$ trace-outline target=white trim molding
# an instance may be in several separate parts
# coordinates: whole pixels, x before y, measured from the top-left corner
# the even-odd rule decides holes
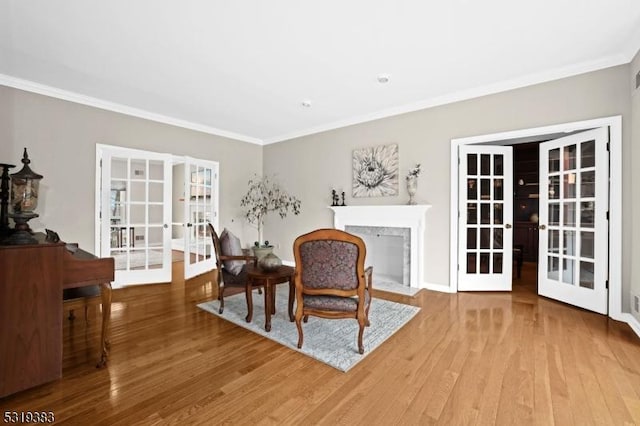
[[[124,105],[69,91],[22,79],[9,76],[4,74],[0,74],[0,85],[43,95],[101,109],[174,126],[218,136],[259,145],[265,144],[260,139],[188,121]]]

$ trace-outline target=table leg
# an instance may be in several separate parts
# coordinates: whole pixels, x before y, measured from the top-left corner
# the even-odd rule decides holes
[[[252,294],[252,284],[251,280],[247,279],[245,286],[245,293],[248,310],[248,312],[246,318],[245,317],[246,322],[251,322],[252,320],[253,311]]]
[[[97,366],[99,368],[105,366],[107,361],[110,346],[109,335],[110,320],[111,312],[112,291],[111,282],[107,282],[100,284],[101,290],[102,314],[101,344],[101,356]]]
[[[264,283],[265,292],[265,329],[268,333],[271,328],[271,318],[273,307],[272,305],[273,297],[272,295],[273,289],[272,285],[268,281]]]
[[[293,278],[290,278],[289,283],[289,288],[288,307],[288,311],[291,323],[292,321],[293,323],[295,319],[293,311],[293,304],[295,296],[295,286],[293,280]]]

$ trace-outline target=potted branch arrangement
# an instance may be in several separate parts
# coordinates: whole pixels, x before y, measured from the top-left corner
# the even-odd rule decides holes
[[[285,218],[290,212],[297,216],[300,212],[301,202],[297,197],[291,195],[283,189],[281,185],[271,177],[254,175],[248,182],[248,188],[247,193],[241,198],[241,206],[245,208],[244,214],[247,221],[257,227],[258,233],[258,240],[254,244],[253,250],[261,267],[260,261],[269,254],[277,259],[281,264],[280,260],[272,252],[273,246],[263,239],[263,230],[265,217],[272,212],[278,213],[281,218]]]

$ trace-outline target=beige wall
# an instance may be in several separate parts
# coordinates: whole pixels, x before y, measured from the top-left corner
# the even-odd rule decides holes
[[[630,281],[631,293],[640,297],[640,262],[638,262],[638,256],[640,253],[640,225],[637,221],[640,210],[640,176],[640,167],[632,167],[632,182],[637,184],[630,189],[632,202],[629,214],[636,219],[632,224],[632,233],[633,237],[632,242],[631,258],[636,260],[632,264],[631,280]],[[631,137],[630,164],[635,165],[640,164],[640,88],[636,89],[635,85],[636,81],[636,75],[640,70],[640,50],[636,55],[630,66],[631,113]],[[638,321],[640,321],[640,314],[634,313]]]
[[[417,196],[418,202],[431,204],[432,208],[427,213],[425,268],[425,282],[449,286],[450,214],[450,149],[451,139],[617,115],[623,115],[623,156],[630,152],[630,131],[629,66],[625,65],[564,79],[352,126],[266,146],[264,152],[264,173],[277,173],[288,189],[302,199],[302,212],[299,217],[280,219],[276,216],[268,218],[265,236],[271,241],[280,243],[279,254],[285,259],[292,260],[292,243],[296,236],[315,228],[332,226],[332,214],[328,208],[331,188],[344,189],[347,194],[347,204],[355,205],[372,204],[403,204],[409,199],[402,181],[399,196],[367,199],[351,197],[351,157],[352,149],[394,143],[399,145],[401,179],[417,161],[423,165]],[[623,229],[629,229],[631,215],[630,156],[626,155],[623,167]],[[624,232],[623,278],[627,296],[631,264],[631,240],[629,232]]]
[[[640,66],[640,60],[637,55],[632,65],[624,65],[582,75],[352,126],[263,147],[153,122],[0,86],[0,161],[18,165],[23,147],[28,147],[34,170],[44,175],[38,212],[42,216],[32,221],[34,229],[52,228],[66,240],[75,242],[92,250],[94,245],[95,144],[99,143],[195,157],[220,162],[220,227],[228,226],[247,244],[255,239],[255,233],[243,220],[239,202],[250,176],[255,172],[275,173],[288,190],[302,199],[302,214],[281,220],[278,216],[267,218],[264,237],[278,245],[276,251],[284,260],[292,260],[291,246],[295,237],[314,228],[332,226],[332,215],[329,209],[331,188],[346,191],[348,204],[404,204],[408,197],[401,181],[399,196],[356,200],[351,197],[351,155],[353,149],[391,143],[399,144],[401,177],[418,161],[424,166],[416,199],[433,206],[427,213],[427,248],[425,256],[425,281],[435,284],[449,285],[450,173],[450,140],[456,138],[618,115],[623,116],[623,310],[628,311],[632,283],[634,292],[640,292],[640,266],[632,265],[633,253],[640,251],[640,226],[632,227],[633,211],[640,211],[640,187],[633,189],[631,183],[640,177],[640,172],[631,168],[640,158],[640,149],[633,150],[640,136],[640,97],[630,82]]]
[[[220,226],[230,226],[241,238],[245,229],[239,207],[240,200],[251,174],[262,172],[262,146],[188,130],[14,89],[0,86],[0,161],[19,165],[23,146],[28,148],[33,170],[43,175],[40,204],[36,212],[41,216],[29,222],[34,230],[41,230],[46,227],[57,231],[65,241],[77,243],[92,252],[94,247],[95,201],[95,147],[97,143],[183,155],[220,162]]]

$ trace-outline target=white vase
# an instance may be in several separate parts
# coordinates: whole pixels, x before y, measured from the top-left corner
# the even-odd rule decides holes
[[[411,177],[407,178],[406,181],[407,191],[409,195],[409,199],[407,203],[409,205],[413,205],[417,204],[414,198],[415,195],[417,191],[417,177]]]

